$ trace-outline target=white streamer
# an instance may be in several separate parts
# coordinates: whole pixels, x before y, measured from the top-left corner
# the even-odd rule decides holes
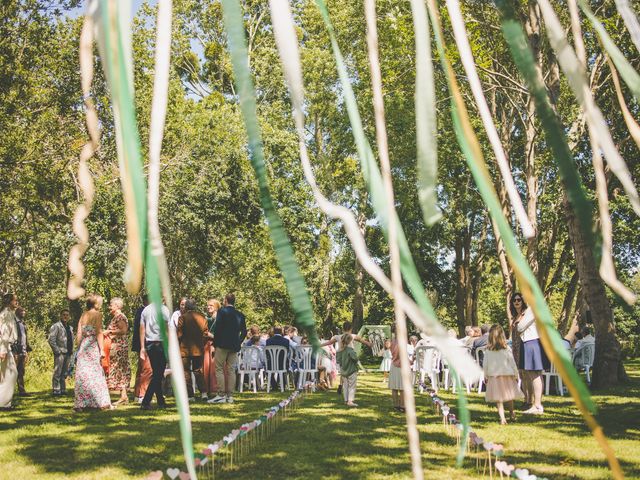
[[[357,220],[349,209],[331,202],[323,195],[317,185],[306,147],[305,134],[304,98],[301,67],[298,51],[298,42],[290,9],[286,0],[269,0],[275,37],[291,96],[296,127],[298,135],[301,160],[305,177],[321,210],[330,217],[341,220],[358,260],[362,266],[387,293],[393,294],[392,282],[370,256],[364,238],[360,232]],[[434,318],[428,319],[416,304],[406,293],[402,292],[398,299],[407,315],[419,329],[432,337],[434,342],[451,365],[466,380],[472,382],[480,378],[481,371],[466,350],[454,339],[448,336],[444,328]]]
[[[510,166],[491,115],[475,65],[475,62],[469,42],[464,21],[461,13],[459,0],[446,0],[456,42],[466,74],[484,126],[493,149],[505,186],[507,193],[513,207],[517,219],[521,226],[523,234],[526,238],[532,238],[535,233],[525,210],[511,174]]]
[[[596,178],[596,190],[598,197],[599,210],[603,236],[602,259],[600,266],[600,275],[605,282],[629,304],[635,303],[636,295],[621,283],[616,276],[612,254],[612,227],[609,215],[606,180],[600,154],[601,147],[612,170],[625,188],[635,212],[640,216],[640,201],[626,164],[616,148],[602,113],[595,103],[588,84],[583,68],[583,63],[575,54],[568,42],[561,25],[551,5],[548,0],[538,0],[545,21],[547,34],[552,47],[556,53],[559,62],[580,105],[584,111],[589,131],[593,153],[593,161]]]

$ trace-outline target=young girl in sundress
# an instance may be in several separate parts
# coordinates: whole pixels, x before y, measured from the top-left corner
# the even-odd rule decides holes
[[[387,338],[384,342],[384,347],[381,353],[382,355],[382,361],[379,370],[383,372],[383,383],[388,381],[389,373],[391,366],[392,355],[391,350],[391,340]]]
[[[512,354],[507,345],[507,341],[502,327],[496,323],[490,328],[487,348],[484,354],[483,367],[486,383],[486,402],[497,404],[501,424],[506,424],[504,406],[507,402],[510,413],[510,419],[515,420],[513,405],[513,400],[524,398],[518,386],[518,370]]]

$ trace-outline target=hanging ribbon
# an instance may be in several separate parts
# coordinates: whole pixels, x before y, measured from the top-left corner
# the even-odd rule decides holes
[[[600,269],[601,276],[609,286],[629,304],[635,303],[637,296],[617,279],[612,256],[612,230],[608,207],[606,180],[599,147],[601,147],[611,169],[623,186],[636,213],[640,216],[640,199],[626,164],[615,146],[606,122],[591,93],[583,67],[583,61],[577,57],[567,40],[560,22],[548,0],[537,0],[545,22],[547,34],[551,45],[556,54],[559,63],[579,104],[584,112],[592,143],[593,161],[596,179],[596,186],[603,237],[602,250],[602,258]]]
[[[391,282],[384,272],[369,254],[364,237],[361,233],[356,219],[352,211],[342,206],[330,202],[322,193],[318,187],[308,154],[306,144],[303,85],[301,68],[294,23],[286,0],[270,0],[274,32],[278,49],[290,92],[296,128],[298,135],[301,161],[305,177],[321,210],[330,217],[341,221],[359,262],[367,272],[388,294],[393,295]],[[435,340],[436,346],[440,349],[451,364],[460,371],[462,375],[470,381],[479,379],[480,370],[470,357],[461,348],[458,342],[445,335]],[[420,308],[406,293],[402,292],[400,298],[403,309],[420,330],[429,331],[430,322]]]
[[[308,333],[309,339],[315,349],[319,348],[319,341],[316,333],[312,307],[304,280],[299,270],[292,247],[273,202],[269,188],[265,165],[261,135],[258,120],[254,89],[249,68],[242,9],[238,0],[223,0],[224,21],[229,40],[229,46],[239,101],[248,138],[250,158],[258,183],[261,204],[265,214],[278,263],[286,283],[297,325]]]
[[[88,247],[89,235],[85,222],[91,210],[95,191],[93,181],[87,163],[99,147],[99,134],[98,119],[94,101],[91,95],[91,86],[94,74],[93,65],[93,21],[91,17],[87,16],[84,21],[81,33],[79,58],[80,62],[81,85],[83,94],[86,113],[86,125],[89,136],[89,140],[82,148],[79,161],[78,174],[78,183],[84,197],[84,202],[77,207],[73,220],[73,231],[78,239],[78,243],[72,247],[69,255],[68,266],[70,274],[67,290],[68,299],[75,300],[84,295],[85,291],[83,287],[84,273],[85,269],[81,259]]]
[[[504,184],[508,197],[512,205],[516,217],[526,238],[534,237],[535,233],[523,205],[512,176],[509,163],[491,115],[476,68],[475,63],[458,0],[447,0],[447,7],[452,25],[456,44],[477,106],[488,138],[491,144]]]
[[[587,17],[590,21],[602,44],[616,66],[620,74],[634,96],[640,103],[640,76],[626,59],[624,55],[615,44],[600,21],[595,15],[585,0],[578,0],[578,4]]]
[[[436,101],[429,28],[425,7],[422,0],[411,0],[411,4],[415,37],[415,60],[416,66],[415,105],[417,160],[418,196],[425,223],[429,226],[433,225],[443,216],[437,205],[437,127]]]

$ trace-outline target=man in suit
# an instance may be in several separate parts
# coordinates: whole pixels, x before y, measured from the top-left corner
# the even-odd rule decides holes
[[[286,354],[280,354],[276,360],[278,370],[285,369],[287,360],[291,354],[292,342],[282,334],[284,333],[283,328],[279,326],[275,326],[273,329],[274,334],[266,340],[266,346],[278,346],[285,347],[287,352]],[[271,388],[275,390],[278,388],[278,383],[274,375],[271,380]],[[272,369],[270,358],[267,356],[266,360],[267,364],[267,369]]]
[[[15,311],[18,340],[12,347],[16,364],[18,375],[17,380],[18,394],[21,396],[28,396],[24,384],[24,378],[26,362],[28,357],[28,353],[32,350],[28,342],[27,331],[25,322],[26,310],[19,306]]]
[[[70,313],[68,309],[63,309],[60,313],[60,320],[51,327],[48,341],[52,349],[54,357],[54,368],[52,382],[53,395],[62,395],[66,393],[65,376],[68,369],[73,347],[73,340],[69,325]]]
[[[185,312],[178,318],[177,336],[179,340],[181,355],[184,369],[187,391],[191,402],[195,397],[195,392],[193,387],[192,376],[193,371],[198,389],[203,399],[207,399],[203,370],[203,358],[205,343],[205,338],[208,338],[208,328],[207,321],[203,315],[197,311],[196,301],[190,298],[185,301]]]
[[[245,317],[241,312],[235,309],[235,296],[232,292],[225,296],[223,308],[218,311],[215,328],[214,342],[216,375],[218,390],[216,397],[210,399],[208,403],[234,403],[232,394],[235,389],[236,375],[236,368],[238,359],[237,354],[241,348],[241,343],[247,333]],[[225,365],[227,374],[225,379]],[[226,392],[222,390],[226,386]]]

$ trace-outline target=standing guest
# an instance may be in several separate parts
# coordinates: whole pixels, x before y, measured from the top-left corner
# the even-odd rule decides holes
[[[0,311],[0,409],[7,410],[12,408],[12,401],[14,393],[17,376],[17,370],[15,361],[11,349],[11,345],[17,341],[17,332],[15,311],[18,305],[18,300],[16,295],[12,293],[6,293],[2,299],[2,308]]]
[[[515,299],[519,298],[522,303],[521,305],[526,305],[522,299],[522,295],[520,293],[512,294],[509,304],[509,309],[511,316],[509,328],[509,337],[511,340],[511,349],[515,362],[518,367],[521,380],[521,387],[524,394],[525,402],[528,401],[529,397],[528,391],[524,379],[524,372],[522,369],[520,361],[521,359],[522,341],[517,328],[516,317],[519,315],[518,310],[515,305]]]
[[[28,353],[32,350],[29,344],[25,320],[26,312],[22,307],[18,307],[15,312],[16,316],[16,322],[18,339],[13,347],[17,370],[17,375],[18,396],[26,396],[28,395],[25,389],[24,382],[25,367],[28,359]]]
[[[104,341],[102,326],[103,319],[100,311],[103,301],[101,296],[92,294],[86,300],[86,310],[82,315],[79,321],[77,330],[76,341],[78,348],[75,378],[75,393],[74,410],[79,413],[85,409],[110,409],[114,408],[111,404],[108,387],[101,364],[101,359],[105,354],[103,349]]]
[[[524,377],[521,382],[525,385],[524,392],[526,405],[531,406],[523,412],[529,414],[542,414],[544,410],[541,402],[543,385],[542,378],[542,373],[545,368],[545,363],[548,363],[539,339],[533,310],[527,306],[521,294],[517,292],[513,296],[513,303],[516,315],[514,317],[514,323],[522,341],[522,347],[520,351],[520,361],[519,366],[524,372]]]
[[[131,372],[129,360],[129,352],[127,339],[128,327],[128,321],[126,317],[122,312],[124,304],[121,298],[116,297],[110,301],[109,310],[112,317],[108,328],[105,334],[111,338],[110,361],[110,367],[107,379],[109,390],[120,392],[120,398],[116,404],[128,404],[128,399],[127,392],[130,385],[131,377]]]
[[[136,377],[134,389],[134,396],[137,402],[141,403],[151,380],[152,375],[152,371],[148,356],[145,356],[143,360],[139,355],[141,348],[140,337],[139,333],[142,314],[145,307],[149,305],[148,295],[143,293],[142,297],[143,305],[138,308],[135,313],[132,340],[132,351],[137,353],[138,362],[137,363]]]
[[[405,412],[404,401],[403,386],[401,370],[400,352],[398,344],[398,340],[395,334],[396,327],[395,324],[391,326],[392,336],[390,350],[392,355],[388,386],[391,390],[393,407],[396,411]]]
[[[342,349],[341,340],[342,336],[347,333],[353,336],[353,340],[366,345],[371,348],[372,343],[365,339],[357,335],[353,335],[352,330],[353,332],[353,326],[351,322],[345,320],[343,327],[342,335],[334,335],[331,339],[325,342],[321,343],[321,347],[337,344],[336,350],[338,351]],[[339,395],[342,391],[342,376],[338,388],[337,392]],[[338,367],[339,365],[339,361],[337,361]]]
[[[203,370],[206,392],[209,393],[217,393],[217,387],[214,357],[213,334],[215,330],[215,326],[218,312],[222,306],[216,298],[210,298],[207,302],[207,312],[205,316],[209,333],[205,343],[203,361]]]
[[[190,402],[195,399],[195,393],[192,381],[192,371],[195,378],[197,386],[203,400],[208,398],[205,384],[202,365],[205,345],[205,339],[208,338],[208,328],[207,321],[203,315],[197,311],[196,301],[193,299],[187,299],[185,303],[185,313],[178,319],[177,336],[180,344],[180,348],[187,390]]]
[[[177,328],[178,322],[180,315],[184,314],[185,310],[186,297],[182,297],[179,303],[179,307],[176,311],[175,310],[171,316],[171,325],[172,325],[176,328]]]
[[[240,350],[242,340],[246,335],[247,331],[244,314],[234,308],[235,296],[232,292],[225,296],[224,306],[218,313],[214,338],[216,371],[218,390],[217,396],[209,400],[209,403],[234,403],[232,394],[235,389],[237,358],[237,354]],[[227,369],[225,375],[225,365]]]
[[[500,419],[501,424],[507,424],[504,412],[504,403],[509,403],[510,419],[515,421],[515,415],[513,407],[513,400],[523,398],[523,395],[518,386],[518,369],[512,354],[509,350],[504,332],[500,325],[495,324],[490,328],[489,335],[488,346],[484,356],[483,370],[486,381],[486,393],[485,398],[487,403],[496,403]]]
[[[381,351],[382,359],[380,369],[383,373],[383,383],[388,381],[389,373],[391,368],[392,354],[390,349],[391,347],[391,340],[385,338],[384,342],[383,347],[382,353]]]
[[[151,409],[151,401],[155,393],[158,407],[164,408],[166,404],[162,388],[162,383],[166,366],[166,359],[160,333],[160,321],[164,321],[167,325],[170,321],[170,313],[166,305],[157,306],[152,303],[143,309],[141,318],[139,334],[141,347],[140,354],[140,358],[143,359],[148,356],[152,371],[152,378],[141,403],[141,409],[146,410]],[[162,319],[158,319],[158,309],[161,311]]]
[[[49,335],[48,340],[52,350],[54,358],[54,367],[52,381],[53,396],[64,395],[66,391],[65,377],[69,367],[73,349],[73,337],[69,323],[70,317],[69,310],[63,309],[60,313],[60,320],[52,325]]]
[[[345,404],[350,407],[358,407],[354,401],[356,392],[358,368],[358,358],[356,352],[352,347],[353,337],[351,334],[344,334],[341,341],[342,349],[337,352],[337,358],[340,365],[340,372],[343,383],[343,393]]]

